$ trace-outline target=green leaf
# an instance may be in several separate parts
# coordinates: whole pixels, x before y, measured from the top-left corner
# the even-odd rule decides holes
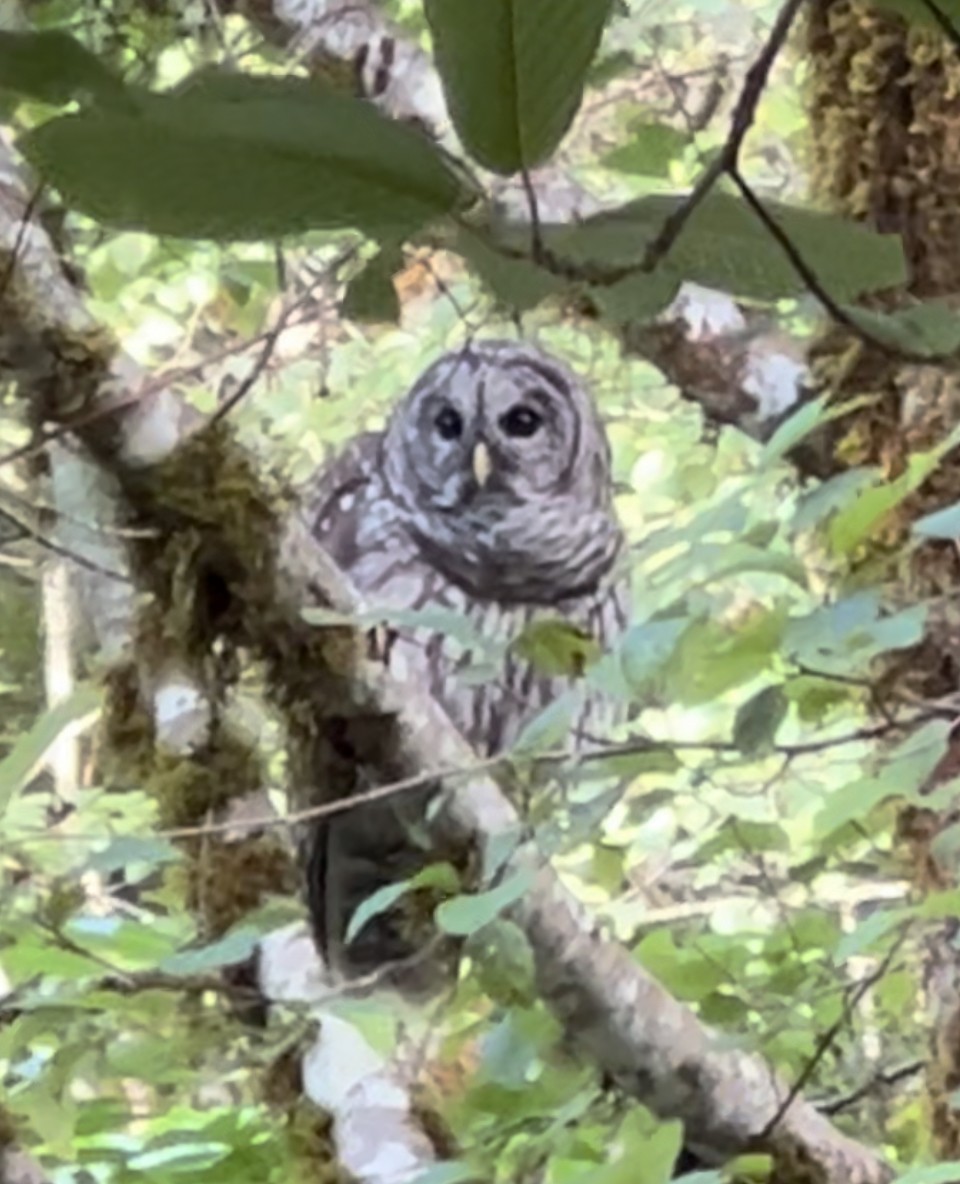
[[[847,306],[845,311],[865,333],[895,349],[927,358],[943,358],[951,355],[960,349],[960,314],[943,301],[931,301],[890,313]]]
[[[926,920],[960,919],[960,889],[936,891],[925,898],[916,910],[916,915]],[[957,938],[953,939],[954,948],[958,948]]]
[[[797,534],[817,527],[836,512],[848,505],[863,491],[875,484],[875,472],[868,468],[854,468],[842,472],[822,483],[801,499],[792,523],[793,533]]]
[[[634,952],[634,958],[680,1000],[696,1003],[728,981],[728,973],[723,965],[696,946],[679,948],[673,935],[662,927],[645,936]]]
[[[412,1184],[479,1184],[485,1178],[483,1173],[465,1163],[457,1161],[447,1161],[431,1166],[413,1179]]]
[[[791,846],[789,838],[781,826],[775,823],[757,822],[742,818],[729,818],[723,823],[714,835],[697,848],[697,863],[705,863],[724,853],[732,851],[741,853],[788,852]]]
[[[103,963],[73,951],[59,948],[46,942],[33,943],[22,941],[5,948],[3,959],[4,970],[15,984],[37,976],[68,980],[96,979],[105,976]]]
[[[532,621],[511,643],[511,647],[518,656],[529,662],[539,671],[547,675],[557,677],[574,677],[582,675],[587,667],[596,661],[601,653],[601,646],[589,633],[569,621],[558,617]]]
[[[235,96],[231,101],[203,87],[180,94],[141,97],[136,113],[95,109],[54,119],[20,137],[19,143],[28,159],[69,204],[106,224],[189,238],[266,239],[318,229],[356,228],[381,238],[397,238],[450,211],[465,199],[465,189],[438,150],[412,128],[385,118],[369,103],[328,92],[307,80],[235,78]]]
[[[129,101],[124,84],[99,59],[71,36],[55,30],[39,32],[0,32],[0,89],[10,90],[29,98],[55,105],[61,105],[75,99],[81,102],[97,101],[106,102]]]
[[[919,793],[947,749],[950,727],[945,721],[934,721],[921,727],[890,753],[883,767],[875,776],[858,778],[825,796],[815,818],[814,827],[816,837],[826,837],[848,823],[865,819],[875,807],[893,798],[928,801]]]
[[[467,262],[494,296],[507,308],[519,312],[527,311],[564,289],[566,282],[527,258],[513,258],[498,250],[493,240],[463,227],[458,227],[453,247]]]
[[[401,315],[400,300],[392,277],[401,269],[403,261],[401,252],[396,249],[383,249],[348,283],[341,305],[341,315],[347,319],[363,323],[398,323]]]
[[[682,277],[665,265],[651,273],[639,273],[627,277],[612,285],[594,285],[589,290],[590,298],[601,316],[611,323],[631,322],[642,323],[651,321],[672,303],[676,297],[682,282]]]
[[[126,870],[135,865],[144,865],[148,869],[179,861],[183,858],[182,853],[168,841],[156,838],[133,835],[122,835],[112,839],[104,849],[93,854],[88,863],[88,868],[104,876],[108,876],[119,870]]]
[[[434,888],[451,894],[459,891],[461,884],[456,870],[449,863],[441,862],[426,867],[410,878],[385,885],[361,902],[352,915],[345,934],[345,941],[348,945],[372,919],[386,912],[407,894],[422,888]]]
[[[804,616],[791,619],[786,628],[783,643],[783,653],[799,664],[820,672],[848,675],[866,671],[874,658],[890,650],[909,648],[922,638],[926,617],[926,606],[916,605],[885,617],[878,591],[863,591],[819,608]]]
[[[509,877],[501,885],[482,893],[459,896],[438,906],[435,914],[438,925],[444,932],[457,936],[467,936],[476,932],[491,922],[529,891],[534,881],[534,871],[525,869]]]
[[[12,749],[0,763],[0,818],[2,818],[13,799],[22,789],[38,765],[62,734],[71,724],[99,710],[102,698],[100,689],[90,684],[82,686],[71,696],[46,712],[29,731],[15,742]]]
[[[804,404],[779,426],[764,448],[761,463],[767,466],[777,463],[791,450],[819,427],[869,404],[873,400],[868,396],[860,396],[836,405],[828,405],[828,396],[823,396]]]
[[[644,691],[660,672],[673,653],[681,637],[690,624],[689,618],[682,618],[653,620],[629,628],[619,645],[618,654],[623,675],[634,694]]]
[[[523,757],[566,748],[575,712],[580,707],[581,695],[575,691],[560,696],[538,713],[524,725],[511,750],[515,756]]]
[[[500,656],[495,642],[483,635],[473,622],[464,614],[440,607],[427,607],[420,609],[388,609],[372,611],[368,614],[371,625],[385,621],[392,625],[443,633],[451,638],[464,648],[493,656]]]
[[[789,701],[781,685],[764,688],[740,707],[736,714],[733,731],[733,742],[743,755],[752,756],[770,748],[775,740],[776,734],[789,709]]]
[[[912,531],[920,537],[953,540],[960,538],[960,503],[957,503],[925,516],[913,524]]]
[[[133,1171],[153,1173],[160,1169],[167,1173],[173,1174],[199,1171],[211,1167],[231,1154],[232,1149],[228,1144],[211,1142],[183,1142],[153,1150],[149,1150],[128,1160],[127,1167]]]
[[[881,521],[923,483],[936,468],[945,455],[960,443],[960,427],[957,427],[934,448],[911,456],[903,473],[893,481],[887,481],[862,491],[850,506],[838,512],[828,527],[828,536],[835,554],[847,555],[869,538]]]
[[[579,1177],[582,1184],[668,1184],[673,1177],[673,1169],[683,1143],[683,1124],[678,1121],[656,1122],[637,1109],[626,1114],[613,1140],[614,1155],[608,1155],[604,1165]]]
[[[784,621],[783,611],[762,612],[736,630],[711,620],[697,622],[684,633],[667,668],[667,689],[672,698],[691,705],[708,702],[732,688],[747,683],[769,669],[781,640]]]
[[[668,124],[638,122],[630,127],[631,140],[601,157],[600,163],[609,168],[626,173],[650,176],[667,176],[672,163],[692,140],[689,134]]]
[[[240,927],[214,942],[196,949],[181,951],[163,960],[158,967],[162,972],[173,975],[189,976],[206,973],[222,967],[242,962],[249,958],[257,946],[259,935],[253,928]]]
[[[915,1168],[896,1178],[892,1184],[955,1184],[960,1175],[960,1160]]]
[[[192,935],[189,930],[185,933],[177,926],[155,920],[150,924],[117,916],[99,916],[81,913],[73,915],[62,927],[65,936],[77,947],[81,947],[115,965],[125,968],[155,967],[166,959],[176,956],[176,948]]]
[[[423,0],[433,39],[435,56],[453,123],[469,154],[483,166],[506,176],[531,168],[550,156],[565,135],[581,102],[584,82],[612,7],[611,0],[457,0]]]
[[[856,926],[852,932],[844,934],[837,945],[833,959],[836,965],[842,965],[850,959],[866,951],[874,950],[878,942],[903,924],[910,914],[908,910],[884,909],[868,916]]]
[[[770,301],[801,295],[807,288],[779,247],[741,199],[729,193],[714,191],[695,208],[670,252],[655,272],[717,288],[736,296]],[[852,221],[772,201],[766,207],[795,244],[823,287],[837,300],[850,300],[865,292],[904,284],[907,278],[902,244],[897,236],[878,234]],[[666,220],[685,204],[685,195],[652,195],[595,216],[576,226],[544,226],[547,243],[556,254],[573,262],[621,267],[641,263],[648,245],[658,236]]]
[[[730,1161],[728,1168],[731,1179],[742,1180],[747,1184],[771,1184],[771,1175],[774,1165],[772,1157],[768,1154],[760,1153],[745,1153],[735,1157]]]
[[[524,931],[513,922],[501,917],[497,917],[473,935],[466,948],[466,953],[472,957],[477,986],[488,998],[502,1006],[531,1006],[536,1000],[534,955]]]
[[[876,5],[903,17],[912,23],[922,24],[940,31],[940,26],[933,13],[930,5],[922,0],[872,0]],[[936,0],[936,6],[955,28],[960,29],[960,0]]]

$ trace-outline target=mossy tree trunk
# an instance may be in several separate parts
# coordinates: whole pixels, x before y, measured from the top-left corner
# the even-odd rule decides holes
[[[816,198],[836,210],[903,237],[911,272],[910,291],[885,297],[884,304],[931,297],[955,300],[960,292],[960,54],[937,29],[908,25],[864,0],[813,0],[806,31],[812,166]],[[909,365],[832,333],[821,344],[817,364],[825,375],[833,369],[837,397],[869,394],[875,398],[834,445],[836,465],[876,464],[892,477],[899,475],[910,452],[939,441],[960,417],[960,376],[957,365]],[[953,920],[926,937],[921,970],[924,1003],[932,1029],[928,1085],[933,1148],[941,1158],[960,1158],[960,1114],[951,1103],[951,1094],[960,1087],[960,956],[954,945],[960,926]],[[960,565],[953,544],[925,547],[891,572],[891,595],[900,601],[937,596],[945,607],[931,614],[927,641],[886,678],[905,681],[924,698],[956,693],[960,682]],[[943,815],[910,807],[902,816],[900,829],[917,893],[956,886],[956,870],[933,843],[956,818],[955,808]],[[952,455],[891,524],[889,543],[901,541],[917,516],[960,499],[960,458]],[[941,784],[958,771],[960,740],[956,739],[931,784]]]

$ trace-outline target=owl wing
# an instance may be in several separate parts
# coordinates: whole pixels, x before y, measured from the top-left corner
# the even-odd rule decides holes
[[[344,934],[358,906],[386,884],[403,880],[430,860],[411,843],[410,834],[430,797],[428,792],[359,805],[354,810],[306,824],[300,835],[308,908],[319,948],[327,962],[351,974],[382,970],[385,964],[402,963],[412,952],[405,917],[391,909],[371,920],[347,946]],[[376,605],[406,607],[418,600],[427,574],[401,522],[381,476],[381,433],[368,433],[353,440],[321,470],[303,497],[304,510],[314,535],[363,595]],[[375,785],[363,761],[365,720],[350,719],[337,741],[354,748],[356,781],[352,792],[359,794]],[[315,784],[295,806],[306,809],[326,802],[331,795]],[[403,968],[404,987],[409,991],[419,985],[415,966]],[[422,678],[423,648],[412,651],[421,660],[406,672]],[[424,985],[433,981],[433,971],[424,965]],[[390,646],[388,664],[393,665],[398,657],[396,647]],[[293,780],[309,787],[310,774]],[[369,743],[375,744],[376,728],[372,730]]]
[[[354,439],[320,471],[304,498],[304,508],[315,535],[342,569],[349,574],[359,558],[360,535],[363,525],[362,511],[368,499],[376,495],[379,482],[379,461],[383,433],[370,431]]]

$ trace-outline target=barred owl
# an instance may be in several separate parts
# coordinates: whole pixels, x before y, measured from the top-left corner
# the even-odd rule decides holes
[[[359,437],[320,474],[307,505],[315,535],[373,606],[400,615],[387,652],[390,668],[428,688],[477,752],[488,756],[510,748],[525,724],[574,684],[570,677],[544,674],[509,645],[537,619],[561,617],[609,647],[627,623],[628,587],[622,568],[623,534],[613,511],[609,447],[599,415],[587,391],[563,365],[529,344],[485,340],[446,355],[430,366],[395,408],[385,430]],[[330,821],[309,838],[307,872],[311,910],[322,947],[343,966],[365,971],[408,952],[403,940],[391,937],[382,924],[368,924],[346,952],[340,945],[352,909],[384,881],[409,873],[410,829],[399,821],[395,804],[366,805]],[[570,744],[606,730],[618,709],[602,696],[584,692],[572,717]],[[465,621],[478,643],[437,621],[437,609]],[[403,809],[417,813],[425,804],[406,798]],[[487,668],[477,669],[478,651],[486,651]]]

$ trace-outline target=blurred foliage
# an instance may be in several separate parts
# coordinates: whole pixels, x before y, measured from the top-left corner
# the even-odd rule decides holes
[[[924,921],[960,910],[953,898],[908,905],[892,833],[893,805],[912,801],[946,748],[948,728],[895,688],[874,685],[876,660],[919,641],[926,606],[890,607],[883,582],[897,566],[860,568],[861,548],[943,454],[925,453],[895,485],[867,471],[800,488],[783,456],[824,410],[809,404],[766,446],[712,425],[651,365],[623,356],[611,325],[662,309],[685,278],[742,293],[797,332],[814,328],[795,275],[729,194],[717,191],[680,243],[673,270],[596,292],[592,316],[531,259],[505,257],[491,228],[462,223],[443,251],[416,236],[424,221],[457,205],[470,187],[424,139],[310,90],[240,88],[221,101],[251,117],[232,155],[221,150],[235,117],[195,90],[150,96],[226,60],[268,74],[285,65],[238,17],[212,17],[210,4],[50,2],[30,5],[34,28],[72,33],[91,55],[58,37],[27,57],[0,41],[3,115],[79,206],[114,223],[110,229],[72,212],[65,229],[94,311],[142,365],[175,373],[178,388],[203,412],[232,397],[270,344],[261,375],[230,416],[263,465],[297,485],[355,432],[380,425],[391,403],[438,353],[472,334],[525,334],[560,355],[590,382],[610,428],[620,513],[632,539],[635,623],[614,655],[572,654],[570,637],[532,636],[523,643],[555,666],[583,660],[589,678],[642,707],[632,733],[648,738],[586,761],[578,776],[530,793],[530,818],[565,879],[649,971],[737,1045],[759,1050],[793,1079],[815,1062],[807,1088],[854,1136],[874,1142],[906,1167],[926,1153],[918,1090],[907,1070],[924,1043],[913,968]],[[92,783],[66,804],[39,770],[62,721],[41,704],[37,585],[0,572],[0,825],[2,829],[0,1062],[6,1113],[55,1181],[277,1181],[291,1178],[278,1116],[261,1098],[261,1075],[301,1032],[302,1016],[280,1010],[262,1031],[242,1028],[216,971],[247,956],[259,934],[299,914],[287,901],[209,944],[188,911],[177,849],[155,829],[155,806],[143,793]],[[603,198],[628,206],[633,222],[557,228],[558,250],[603,261],[643,252],[648,235],[724,140],[731,103],[778,6],[770,0],[697,0],[664,7],[647,0],[620,0],[596,56],[583,55],[550,101],[585,97],[571,131],[548,119],[535,90],[513,133],[476,109],[476,78],[463,77],[464,139],[481,161],[506,171],[549,154]],[[464,976],[445,1010],[445,1059],[475,1058],[477,1070],[443,1105],[467,1161],[488,1179],[555,1183],[669,1179],[682,1133],[621,1100],[564,1051],[556,1025],[533,996],[524,937],[499,915],[527,886],[510,880],[489,892],[443,900],[437,920],[468,940]],[[766,199],[795,203],[804,190],[803,64],[784,56],[775,70],[741,164]],[[847,300],[903,277],[898,245],[785,206],[782,215]],[[522,738],[521,771],[557,735],[556,721],[545,717]],[[428,38],[421,3],[397,0],[385,6],[413,37]],[[0,472],[0,506],[29,490],[29,474],[8,464]],[[383,1042],[391,1017],[344,1004],[342,1011]],[[0,405],[0,442],[9,449],[27,438],[9,402]],[[372,197],[362,166],[373,136],[381,166]],[[932,537],[954,537],[951,512],[920,527]],[[431,20],[453,19],[469,5],[435,0]],[[278,172],[278,114],[292,153]],[[212,177],[250,199],[226,205]],[[466,50],[456,24],[447,47],[454,60]],[[158,154],[140,168],[145,127]],[[443,867],[423,881],[455,892]],[[369,901],[354,928],[390,901]],[[922,721],[905,740],[894,722]]]

